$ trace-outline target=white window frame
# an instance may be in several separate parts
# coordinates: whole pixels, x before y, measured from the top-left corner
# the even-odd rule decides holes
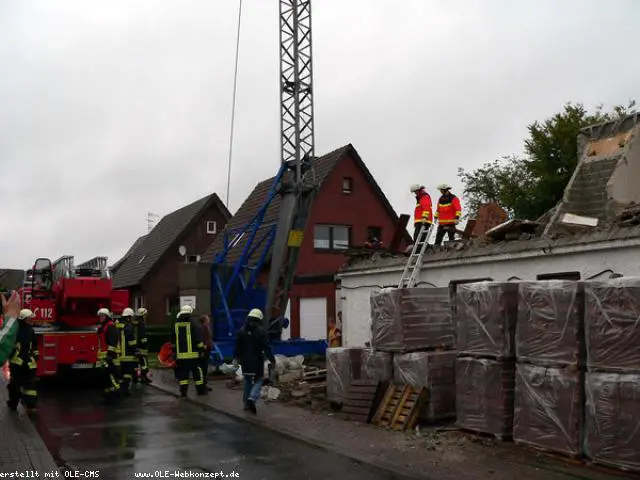
[[[207,221],[206,224],[206,230],[207,234],[217,234],[217,222],[215,221]]]
[[[352,227],[348,225],[317,224],[314,227],[314,249],[322,251],[337,252],[348,250],[351,237],[351,233]],[[316,228],[318,227],[329,228],[329,247],[318,246],[316,236]],[[334,233],[336,229],[347,229],[347,244],[344,246],[337,247]],[[321,241],[326,242],[326,239]]]

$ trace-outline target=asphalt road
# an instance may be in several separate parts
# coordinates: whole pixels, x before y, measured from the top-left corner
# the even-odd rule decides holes
[[[139,473],[146,473],[147,478],[178,478],[173,472],[210,472],[199,478],[230,478],[274,480],[291,479],[330,479],[347,478],[355,480],[404,479],[365,465],[361,465],[343,457],[295,441],[259,426],[236,420],[161,392],[151,387],[136,386],[133,395],[115,407],[103,406],[98,392],[77,388],[66,390],[42,390],[38,413],[34,421],[47,447],[58,463],[79,471],[80,478],[90,478],[91,472],[99,472],[99,479],[120,479],[143,478]],[[181,478],[198,478],[194,476],[185,476]]]

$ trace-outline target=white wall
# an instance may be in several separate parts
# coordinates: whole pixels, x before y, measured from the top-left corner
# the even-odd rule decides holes
[[[582,279],[586,279],[608,269],[626,276],[640,276],[640,244],[636,242],[620,242],[612,243],[610,247],[592,251],[557,253],[526,258],[512,258],[507,261],[485,261],[481,263],[471,263],[471,259],[442,262],[437,266],[425,265],[422,270],[418,281],[429,282],[439,287],[447,287],[450,281],[488,277],[496,281],[505,281],[514,276],[526,280],[535,280],[538,274],[577,271],[581,273]],[[343,337],[344,345],[348,347],[363,346],[370,338],[370,293],[380,287],[397,285],[404,265],[398,265],[394,271],[373,272],[345,272],[339,275],[342,283]],[[602,278],[608,278],[607,274],[603,274]]]

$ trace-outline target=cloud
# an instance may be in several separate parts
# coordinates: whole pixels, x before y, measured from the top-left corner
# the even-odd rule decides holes
[[[39,256],[76,255],[79,259],[108,254],[114,262],[146,228],[147,212],[165,214],[213,191],[225,196],[238,1],[116,1],[100,3],[71,0],[54,2],[0,2],[0,196],[5,224],[11,226],[0,242],[0,266],[23,267]],[[637,97],[640,59],[627,53],[640,16],[640,7],[634,0],[618,1],[615,9],[598,1],[539,2],[388,0],[316,0],[313,5],[316,149],[318,155],[351,142],[360,153],[399,212],[412,210],[408,184],[422,181],[433,191],[440,181],[451,182],[458,192],[457,167],[469,169],[500,156],[520,152],[528,123],[553,114],[567,101],[613,105]],[[278,2],[244,0],[230,208],[234,212],[256,182],[274,174],[279,165]]]

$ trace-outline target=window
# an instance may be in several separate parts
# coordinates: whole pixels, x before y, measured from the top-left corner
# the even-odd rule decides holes
[[[174,310],[179,311],[180,305],[179,297],[173,296],[171,297],[165,297],[165,301],[166,315],[171,315],[173,309]]]
[[[216,234],[217,232],[217,222],[215,221],[207,221],[206,225],[207,229],[207,234]]]
[[[346,226],[316,225],[314,231],[314,248],[320,250],[345,250],[349,248],[350,238],[350,227]]]
[[[353,179],[349,177],[344,177],[342,181],[342,192],[348,194],[352,193]]]
[[[190,255],[186,256],[186,263],[196,263],[200,261],[200,255]]]
[[[371,240],[376,239],[381,240],[382,234],[382,227],[371,226],[367,228],[367,240]]]
[[[134,308],[136,311],[140,308],[144,307],[144,296],[140,295],[136,295],[134,298]]]

